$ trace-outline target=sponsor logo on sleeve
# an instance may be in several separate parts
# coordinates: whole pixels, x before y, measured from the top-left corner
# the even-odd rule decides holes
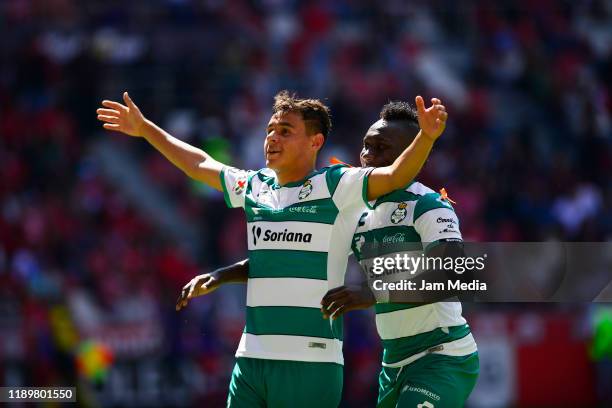
[[[448,218],[438,217],[436,221],[438,222],[436,223],[446,223],[455,224],[457,223],[456,219],[450,218]]]
[[[246,177],[242,177],[237,179],[235,184],[233,188],[233,192],[238,195],[240,195],[244,190],[246,186],[247,181]]]

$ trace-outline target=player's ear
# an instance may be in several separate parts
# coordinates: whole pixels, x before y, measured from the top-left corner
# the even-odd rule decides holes
[[[312,147],[317,151],[321,149],[324,143],[325,139],[325,138],[321,132],[314,134],[311,138]]]

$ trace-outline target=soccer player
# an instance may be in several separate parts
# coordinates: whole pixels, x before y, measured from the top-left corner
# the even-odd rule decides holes
[[[437,302],[432,304],[420,305],[393,303],[379,303],[375,306],[377,328],[383,343],[383,365],[379,378],[379,407],[458,407],[463,405],[475,384],[480,369],[475,342],[461,313],[461,304],[457,302]],[[371,209],[365,212],[359,221],[352,243],[353,252],[366,271],[372,257],[383,256],[395,248],[384,243],[415,243],[422,246],[428,256],[443,256],[462,253],[459,222],[452,206],[444,197],[418,182],[413,183],[377,199]],[[414,138],[419,129],[417,115],[407,103],[393,102],[383,106],[379,120],[371,126],[363,140],[361,163],[363,167],[383,167],[394,161],[402,151]],[[224,283],[246,281],[248,262],[244,260],[232,266],[196,277],[185,286],[177,304],[177,309],[184,307],[191,298],[209,293]],[[373,293],[366,287],[340,287],[330,290],[322,300],[324,316],[335,319],[347,311],[367,308],[375,303]],[[379,250],[365,258],[362,250],[369,246]]]
[[[379,390],[378,407],[462,407],[476,383],[479,370],[479,362],[476,344],[462,315],[461,302],[436,302],[431,304],[375,303],[377,329],[383,345],[382,369],[379,378]],[[412,182],[406,186],[378,198],[360,220],[353,239],[352,251],[367,274],[374,257],[381,257],[397,251],[397,243],[414,243],[421,246],[427,256],[440,257],[462,253],[459,221],[452,206],[446,198],[420,183]],[[392,162],[418,132],[417,114],[407,103],[393,102],[384,106],[380,115],[380,120],[372,125],[363,140],[363,147],[360,158],[362,167],[383,167]],[[375,301],[369,288],[352,288],[341,286],[328,292],[322,302],[324,314],[335,319],[346,311],[370,307]]]
[[[432,106],[426,109],[423,98],[417,96],[420,130],[413,143],[389,166],[377,168],[350,168],[341,164],[315,171],[316,158],[331,128],[328,108],[318,100],[297,98],[283,91],[276,96],[264,141],[266,168],[256,171],[239,170],[219,163],[203,151],[176,139],[144,117],[127,93],[123,94],[125,105],[107,100],[97,112],[106,129],[144,138],[174,164],[191,177],[223,191],[228,207],[243,207],[247,217],[249,255],[246,324],[236,355],[237,359],[230,386],[228,407],[311,407],[313,395],[320,407],[336,407],[340,402],[342,386],[342,326],[339,320],[324,320],[320,312],[320,300],[327,291],[342,285],[354,227],[368,202],[405,185],[415,177],[426,159],[434,142],[444,130],[447,114],[439,99],[432,99]]]

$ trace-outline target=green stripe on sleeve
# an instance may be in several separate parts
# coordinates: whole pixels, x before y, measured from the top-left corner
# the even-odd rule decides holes
[[[450,209],[448,210],[455,211],[451,204],[447,201],[442,199],[440,193],[429,193],[424,195],[420,198],[415,206],[413,221],[414,223],[421,216],[425,213],[431,210],[441,208]]]
[[[343,164],[336,164],[338,165],[329,166],[326,171],[325,176],[329,193],[332,198],[343,174],[343,169],[348,167]]]
[[[220,180],[222,188],[224,199],[226,204],[228,208],[234,208],[231,202],[227,189],[225,181],[225,170],[227,166],[223,166],[223,167],[220,173]]]
[[[362,193],[362,199],[368,209],[373,209],[374,207],[370,204],[368,200],[368,196],[367,191],[368,193],[368,187],[369,177],[374,168],[370,168],[366,175],[364,175]]]

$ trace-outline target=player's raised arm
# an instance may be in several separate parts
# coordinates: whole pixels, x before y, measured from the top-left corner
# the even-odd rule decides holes
[[[190,177],[221,191],[220,173],[224,165],[215,160],[205,152],[174,137],[146,118],[125,91],[123,97],[125,105],[114,101],[104,100],[101,104],[105,107],[97,109],[98,120],[102,121],[105,129],[124,133],[130,136],[143,137],[170,161]]]
[[[448,116],[445,108],[438,98],[431,98],[432,106],[426,109],[422,96],[417,96],[415,100],[417,108],[420,131],[414,140],[395,161],[392,165],[374,169],[371,173],[368,180],[368,200],[372,200],[397,189],[405,187],[408,183],[416,177],[426,160],[436,139],[441,135],[445,128],[446,120]]]

